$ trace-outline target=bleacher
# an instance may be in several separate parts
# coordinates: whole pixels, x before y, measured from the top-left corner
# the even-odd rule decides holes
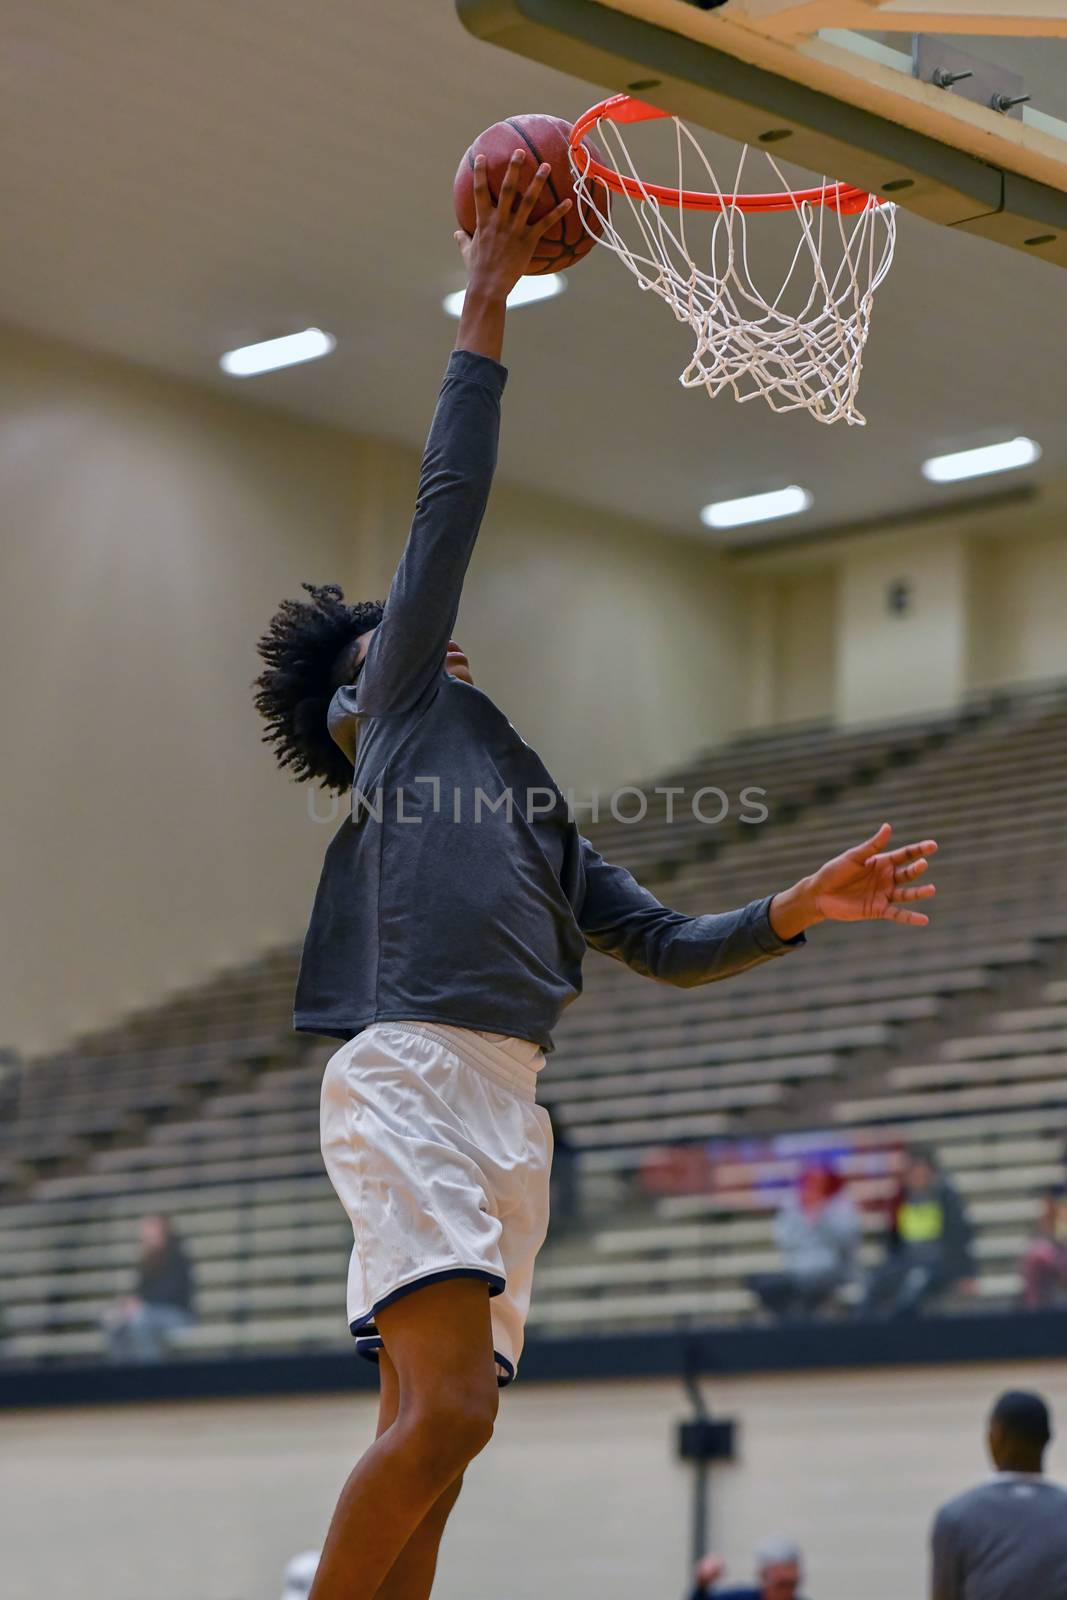
[[[663,786],[766,789],[767,824],[667,822],[661,810],[632,825],[606,821],[588,830],[602,853],[629,865],[665,900],[685,910],[717,909],[783,887],[890,818],[900,838],[940,836],[934,926],[921,932],[889,926],[817,929],[808,948],[727,984],[683,992],[644,982],[610,961],[589,957],[586,995],[562,1020],[543,1090],[579,1153],[587,1227],[550,1245],[539,1268],[531,1330],[566,1331],[750,1318],[755,1308],[746,1278],[775,1265],[771,1217],[808,1151],[834,1146],[866,1212],[865,1260],[876,1258],[894,1151],[911,1139],[934,1145],[971,1209],[980,1268],[973,1304],[1002,1304],[1018,1294],[1017,1264],[1044,1190],[1061,1180],[1067,1098],[1067,934],[1062,814],[1067,793],[1067,695],[1045,691],[970,708],[966,715],[850,734],[810,728],[747,738],[656,781]],[[93,1359],[101,1350],[100,1314],[131,1283],[136,1219],[158,1209],[176,1219],[196,1266],[200,1320],[177,1341],[195,1353],[345,1348],[344,1275],[351,1234],[318,1157],[318,1082],[333,1044],[293,1037],[289,1022],[297,952],[289,947],[131,1017],[23,1070],[0,1144],[0,1253],[5,1285],[0,1361]],[[711,1149],[713,1182],[686,1193],[657,1192],[649,1178],[665,1146]]]

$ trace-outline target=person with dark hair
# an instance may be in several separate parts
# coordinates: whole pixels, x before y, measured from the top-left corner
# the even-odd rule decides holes
[[[1048,1405],[1038,1394],[1015,1390],[1003,1393],[992,1408],[986,1440],[996,1473],[992,1479],[949,1502],[936,1514],[931,1537],[931,1600],[1059,1600],[1067,1595],[1067,1491],[1044,1477],[1044,1456],[1053,1433]]]
[[[150,1363],[164,1359],[172,1334],[191,1325],[195,1315],[195,1291],[191,1265],[172,1222],[159,1214],[143,1217],[139,1225],[140,1250],[136,1285],[133,1295],[123,1299],[103,1318],[109,1357],[114,1362]]]
[[[500,1383],[513,1377],[521,1350],[535,1257],[546,1235],[551,1135],[535,1086],[560,1011],[578,995],[587,944],[656,980],[686,987],[736,975],[796,948],[806,929],[826,919],[926,924],[915,904],[934,891],[921,883],[933,840],[888,850],[889,824],[784,892],[723,913],[689,917],[664,906],[580,836],[564,796],[541,760],[474,678],[453,632],[462,588],[493,480],[505,370],[501,363],[507,297],[569,202],[532,221],[549,169],[542,165],[526,188],[520,148],[494,201],[481,158],[475,164],[476,233],[457,235],[470,281],[423,460],[414,521],[384,607],[348,606],[336,585],[311,586],[308,600],[285,602],[263,638],[256,702],[281,765],[298,778],[351,792],[351,808],[328,847],[299,969],[294,1026],[343,1041],[324,1071],[320,1139],[326,1169],[353,1224],[347,1318],[361,1350],[380,1360],[380,1434],[343,1486],[312,1589],[316,1600],[422,1600],[432,1585],[439,1541],[468,1463],[489,1442]]]
[[[972,1235],[967,1213],[956,1189],[940,1170],[936,1157],[925,1148],[913,1147],[906,1153],[902,1183],[894,1203],[885,1259],[870,1275],[859,1311],[900,1317],[915,1312],[930,1299],[973,1276]]]
[[[854,1279],[861,1226],[859,1214],[841,1177],[827,1166],[813,1164],[803,1173],[795,1193],[789,1196],[774,1220],[774,1236],[783,1260],[779,1271],[753,1275],[748,1284],[767,1310],[780,1317],[814,1315],[835,1293]]]

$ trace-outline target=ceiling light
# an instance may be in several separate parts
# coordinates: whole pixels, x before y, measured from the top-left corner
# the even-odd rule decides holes
[[[297,333],[246,346],[228,352],[220,358],[220,367],[231,376],[244,377],[313,360],[331,353],[336,345],[335,337],[317,328],[311,327]]]
[[[931,458],[922,463],[922,474],[931,482],[946,483],[1023,467],[1036,462],[1042,454],[1040,445],[1027,437],[1021,436],[996,444]]]
[[[795,515],[808,510],[814,501],[810,491],[796,485],[792,485],[782,489],[748,497],[712,503],[701,509],[700,516],[705,526],[714,529],[723,529]]]
[[[562,273],[523,276],[508,296],[506,303],[508,309],[552,298],[562,293],[566,287],[566,282]],[[465,290],[460,290],[445,296],[442,303],[447,314],[458,318],[462,313],[465,297]]]

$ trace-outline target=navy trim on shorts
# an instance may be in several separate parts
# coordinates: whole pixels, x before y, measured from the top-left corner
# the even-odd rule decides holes
[[[356,1354],[376,1365],[379,1363],[379,1354],[385,1345],[379,1334],[368,1337],[361,1335],[356,1339]],[[494,1359],[498,1368],[497,1379],[498,1387],[503,1388],[508,1386],[515,1380],[515,1366],[509,1359],[494,1349]]]
[[[505,1279],[481,1269],[463,1268],[450,1268],[426,1275],[392,1292],[377,1302],[366,1316],[350,1325],[350,1331],[356,1340],[356,1353],[377,1365],[380,1351],[384,1348],[384,1342],[373,1321],[377,1312],[414,1291],[430,1284],[456,1278],[482,1279],[488,1285],[490,1298],[502,1293],[506,1286]],[[494,1359],[500,1371],[497,1378],[499,1388],[507,1387],[515,1379],[515,1365],[506,1357],[494,1349]]]
[[[421,1288],[436,1283],[453,1279],[473,1278],[486,1281],[491,1298],[501,1294],[507,1286],[504,1278],[485,1269],[456,1267],[444,1269],[423,1276],[391,1292],[377,1301],[365,1316],[350,1324],[350,1332],[357,1337],[363,1332],[376,1333],[373,1323],[377,1314],[400,1299]]]

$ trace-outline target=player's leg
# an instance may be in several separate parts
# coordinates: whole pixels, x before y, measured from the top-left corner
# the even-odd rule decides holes
[[[439,1498],[412,1535],[392,1569],[378,1590],[375,1600],[428,1600],[434,1582],[440,1545],[446,1523],[459,1495],[462,1485],[462,1474]]]
[[[398,1380],[397,1412],[351,1473],[343,1489],[328,1532],[310,1600],[373,1600],[418,1528],[491,1437],[498,1399],[487,1286],[477,1279],[459,1278],[428,1285],[400,1298],[377,1315],[376,1322]]]
[[[424,1600],[430,1594],[435,1573],[439,1547],[447,1519],[458,1497],[462,1484],[461,1475],[440,1497],[413,1533],[376,1595],[375,1600]],[[380,1353],[380,1379],[381,1387],[377,1436],[381,1436],[396,1419],[400,1403],[399,1376],[385,1350]]]
[[[501,1378],[515,1371],[521,1352],[532,1286],[534,1262],[547,1232],[552,1138],[548,1117],[532,1100],[515,1102],[511,1109],[519,1110],[518,1126],[511,1129],[510,1152],[522,1150],[524,1159],[497,1165],[485,1153],[484,1164],[492,1173],[490,1188],[493,1204],[504,1219],[499,1246],[504,1289],[489,1301],[492,1348]],[[424,1600],[430,1593],[443,1531],[461,1488],[462,1476],[457,1477],[421,1522],[380,1589],[375,1600]],[[487,1129],[508,1116],[507,1101],[501,1103],[498,1090],[491,1092]],[[476,1077],[467,1081],[476,1105],[485,1091],[483,1081]],[[402,1375],[397,1376],[397,1405],[403,1411],[404,1389]],[[474,1107],[468,1100],[467,1110],[474,1119]],[[381,1313],[376,1320],[384,1336]]]

